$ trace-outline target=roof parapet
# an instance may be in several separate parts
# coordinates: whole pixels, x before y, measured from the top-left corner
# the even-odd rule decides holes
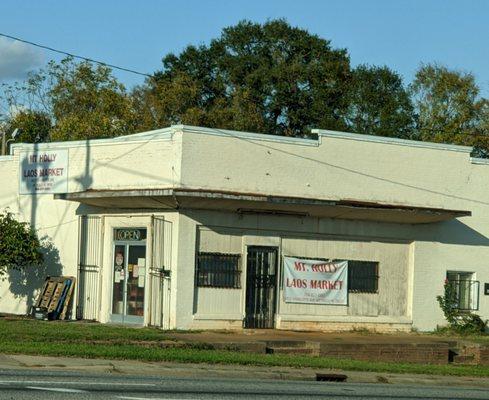
[[[466,153],[472,153],[473,148],[469,146],[455,145],[451,144],[428,142],[380,136],[345,132],[319,129],[312,129],[311,131],[321,137],[329,137],[371,142],[386,144],[397,145],[430,149],[452,151]]]
[[[59,142],[39,143],[35,144],[29,143],[14,143],[11,147],[11,152],[18,149],[23,150],[44,149],[74,147],[83,147],[88,144],[93,145],[116,144],[131,142],[137,142],[171,138],[175,132],[186,132],[219,136],[228,137],[244,140],[255,140],[284,143],[311,146],[320,146],[322,137],[327,137],[370,142],[393,145],[398,145],[412,147],[468,153],[472,153],[472,147],[466,146],[428,142],[388,137],[319,129],[312,129],[311,132],[318,135],[318,139],[281,136],[268,134],[248,132],[184,125],[173,125],[169,127],[143,132],[111,138]],[[475,160],[474,163],[480,163]]]

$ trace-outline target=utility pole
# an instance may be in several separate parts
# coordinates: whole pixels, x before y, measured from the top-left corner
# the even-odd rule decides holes
[[[0,132],[0,133],[2,136],[2,142],[1,151],[1,155],[6,155],[6,131],[2,131],[4,132]]]

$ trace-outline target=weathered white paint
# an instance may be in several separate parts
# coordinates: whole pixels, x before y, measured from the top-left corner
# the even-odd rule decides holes
[[[25,150],[69,149],[69,191],[186,188],[336,200],[347,200],[471,211],[473,216],[445,222],[418,225],[321,218],[249,215],[200,210],[168,210],[162,198],[162,209],[153,212],[171,220],[173,228],[170,326],[179,328],[204,327],[239,327],[245,302],[244,291],[202,290],[195,305],[194,279],[196,245],[222,252],[225,248],[239,249],[245,256],[246,246],[263,244],[277,246],[284,255],[290,246],[314,256],[320,253],[336,253],[338,258],[366,257],[378,261],[393,273],[387,276],[381,274],[381,289],[377,295],[353,295],[349,309],[287,309],[287,305],[278,302],[277,326],[284,328],[312,327],[308,324],[314,316],[317,329],[350,326],[355,323],[384,324],[397,328],[410,324],[424,331],[445,322],[434,296],[442,293],[446,270],[472,271],[481,282],[479,315],[489,319],[489,297],[482,294],[483,283],[489,281],[489,192],[488,188],[489,168],[486,161],[471,158],[467,147],[414,142],[318,130],[319,140],[274,137],[266,135],[180,126],[112,139],[30,145],[14,143],[11,156],[0,157],[0,209],[7,207],[22,220],[31,222],[40,235],[53,242],[50,257],[51,273],[61,268],[64,275],[77,275],[78,218],[86,213],[104,217],[104,261],[100,320],[106,321],[109,308],[108,277],[112,247],[110,230],[118,224],[151,226],[151,213],[141,209],[117,209],[117,198],[106,208],[89,207],[73,202],[54,200],[52,195],[18,195],[19,153]],[[0,312],[25,313],[44,276],[28,275],[28,282],[20,281],[18,274],[11,274],[0,286]],[[217,300],[223,296],[231,301],[223,308]],[[246,282],[244,263],[242,281]]]
[[[214,288],[194,287],[194,297],[193,308],[194,320],[241,320],[243,317],[244,300],[243,291],[239,289]],[[242,238],[240,232],[229,229],[210,229],[199,225],[197,235],[197,247],[199,252],[212,252],[232,254],[242,254],[243,246]],[[241,270],[245,270],[244,259],[243,255],[240,260]],[[244,288],[244,281],[241,280],[242,288]]]
[[[407,241],[376,238],[352,234],[348,236],[342,233],[340,241],[334,233],[336,223],[343,228],[346,221],[333,221],[333,226],[320,226],[318,219],[276,216],[240,216],[218,212],[193,210],[186,212],[186,217],[192,219],[194,224],[188,227],[189,231],[197,230],[199,251],[242,254],[242,277],[243,291],[238,294],[236,289],[196,288],[194,296],[194,315],[191,327],[197,329],[203,328],[202,320],[215,320],[215,327],[224,328],[230,321],[239,324],[245,313],[246,247],[252,245],[277,247],[281,255],[339,259],[352,259],[368,261],[378,261],[380,265],[379,294],[349,293],[349,306],[316,305],[285,303],[283,299],[283,290],[281,282],[280,263],[278,278],[277,327],[281,328],[283,321],[292,322],[305,321],[318,324],[336,317],[337,322],[362,321],[364,317],[374,317],[371,322],[387,320],[391,323],[404,324],[412,322],[407,303],[409,294],[408,287],[409,271],[413,268],[409,258],[410,246]],[[380,235],[384,227],[392,228],[387,224],[373,224]],[[350,222],[353,229],[358,223]],[[189,244],[188,252],[194,251]],[[186,318],[183,314],[178,318]]]

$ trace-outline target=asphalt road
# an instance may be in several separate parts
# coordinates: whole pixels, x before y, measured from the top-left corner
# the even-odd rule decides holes
[[[72,372],[27,371],[17,370],[0,370],[0,399],[118,399],[125,400],[160,399],[324,399],[394,399],[398,400],[409,399],[448,399],[452,400],[463,399],[489,399],[489,390],[480,388],[440,387],[407,385],[341,383],[306,381],[261,380],[218,378],[190,378],[156,377],[101,374],[91,374]]]

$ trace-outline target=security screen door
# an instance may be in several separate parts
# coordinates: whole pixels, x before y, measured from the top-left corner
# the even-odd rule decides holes
[[[274,247],[249,246],[247,253],[246,301],[246,313],[244,323],[244,328],[274,328],[274,323],[275,311],[277,272],[277,261],[278,249]]]
[[[134,229],[116,229],[114,236],[114,251],[112,280],[113,284],[112,299],[111,322],[122,323],[144,324],[145,278],[146,280],[146,229]]]

